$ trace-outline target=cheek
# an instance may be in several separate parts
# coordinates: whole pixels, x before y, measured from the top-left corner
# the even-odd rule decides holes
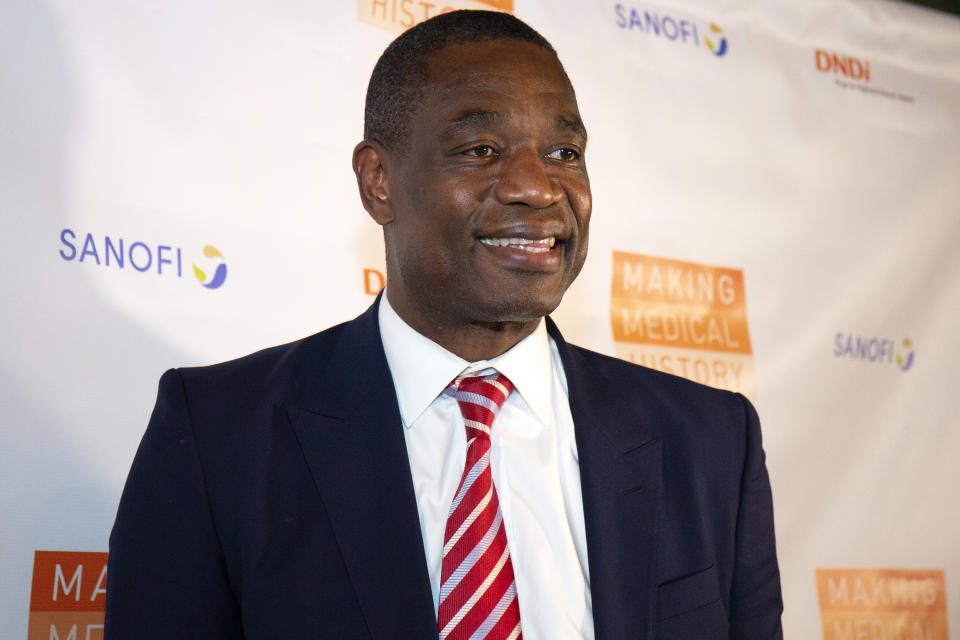
[[[592,199],[589,182],[585,181],[576,185],[569,193],[572,208],[582,232],[585,233],[591,217],[592,209]]]
[[[454,218],[465,218],[472,211],[476,209],[483,199],[484,191],[483,181],[477,180],[475,176],[449,181],[442,184],[443,204],[449,217]]]

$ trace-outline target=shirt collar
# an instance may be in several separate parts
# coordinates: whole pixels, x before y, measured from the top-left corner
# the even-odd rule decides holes
[[[493,367],[509,379],[525,403],[544,424],[548,424],[552,409],[551,393],[552,365],[550,342],[545,323],[541,320],[534,331],[506,352],[488,361],[468,362],[419,333],[402,320],[389,303],[385,293],[381,297],[378,313],[382,342],[395,387],[402,420],[405,428],[409,428],[441,393],[451,381],[464,371],[477,372]]]

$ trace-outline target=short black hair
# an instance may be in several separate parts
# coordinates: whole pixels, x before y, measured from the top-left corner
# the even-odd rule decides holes
[[[374,68],[367,89],[365,108],[364,139],[377,141],[392,151],[400,151],[410,133],[410,120],[422,103],[429,56],[449,45],[494,40],[517,40],[531,43],[549,51],[556,57],[556,52],[551,44],[533,28],[510,14],[491,11],[460,10],[440,14],[409,29],[394,40],[383,53]]]

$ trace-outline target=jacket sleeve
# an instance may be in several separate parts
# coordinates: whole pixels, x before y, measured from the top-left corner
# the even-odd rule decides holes
[[[155,408],[129,473],[110,538],[106,603],[105,636],[107,640],[167,638],[201,638],[212,640],[243,638],[236,598],[228,583],[221,547],[210,511],[201,462],[198,454],[182,379],[177,371],[169,370],[161,379]]]
[[[734,640],[782,640],[781,615],[783,608],[775,542],[772,497],[762,444],[759,420],[755,410],[747,399],[740,396],[744,408],[746,425],[746,454],[741,483],[735,547],[735,561],[730,599],[730,638]]]

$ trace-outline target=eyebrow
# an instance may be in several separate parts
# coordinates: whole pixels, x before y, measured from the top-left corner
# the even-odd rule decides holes
[[[558,116],[555,121],[558,129],[565,130],[569,130],[585,138],[587,137],[586,129],[583,123],[579,117]]]
[[[441,134],[444,139],[454,138],[459,134],[473,129],[502,123],[506,120],[506,116],[500,112],[476,109],[464,112],[459,116],[452,120],[452,122],[442,130]]]
[[[453,138],[462,133],[478,128],[501,124],[507,121],[507,116],[501,112],[478,109],[471,109],[454,118],[441,132],[442,138],[447,139]],[[579,117],[573,116],[558,116],[555,120],[556,129],[570,131],[586,139],[587,133],[585,127]]]

